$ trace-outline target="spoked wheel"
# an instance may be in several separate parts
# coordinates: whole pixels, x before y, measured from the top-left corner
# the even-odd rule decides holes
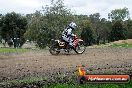
[[[85,49],[86,49],[85,45],[83,41],[79,41],[79,42],[76,48],[75,47],[75,51],[77,54],[81,54],[84,53]]]
[[[58,55],[60,52],[57,45],[55,44],[51,46],[49,50],[52,55]]]

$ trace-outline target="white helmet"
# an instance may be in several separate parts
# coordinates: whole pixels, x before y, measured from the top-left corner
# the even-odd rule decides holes
[[[75,29],[77,25],[75,24],[77,23],[71,22],[69,25],[69,27],[73,28],[74,29]]]

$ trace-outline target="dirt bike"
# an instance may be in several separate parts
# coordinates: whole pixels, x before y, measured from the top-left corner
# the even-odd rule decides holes
[[[61,39],[62,40],[56,40],[52,39],[51,42],[52,42],[49,50],[52,55],[57,55],[62,51],[60,50],[64,50],[64,51],[69,53],[72,49],[73,50],[78,54],[80,54],[84,53],[84,52],[86,48],[83,40],[78,38],[79,37],[75,36],[73,38],[73,47],[69,47],[69,46],[68,42],[65,42],[65,41]]]

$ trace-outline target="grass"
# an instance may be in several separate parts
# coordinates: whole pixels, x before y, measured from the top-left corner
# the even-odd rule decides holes
[[[107,83],[102,84],[96,83],[90,83],[80,84],[74,81],[70,82],[72,81],[64,83],[54,83],[46,84],[43,82],[40,81],[47,80],[46,78],[42,77],[32,77],[30,78],[25,78],[21,80],[14,80],[0,83],[0,85],[4,85],[4,88],[9,87],[7,88],[11,88],[15,86],[20,88],[20,87],[24,88],[22,87],[23,85],[28,86],[32,85],[32,87],[30,88],[132,88],[132,80],[128,83],[109,83],[105,84]],[[27,88],[26,86],[25,88]],[[37,87],[34,87],[35,86]]]
[[[0,48],[0,53],[11,53],[20,52],[24,52],[29,51],[27,49],[19,48],[15,49],[17,48]]]
[[[1,82],[0,85],[5,86],[3,87],[13,88],[11,87],[15,85],[16,86],[20,86],[26,84],[24,85],[32,84],[32,83],[44,80],[46,80],[46,78],[42,77],[29,77],[27,78],[26,78],[19,80],[18,79],[14,80]],[[0,87],[1,88],[1,86]]]
[[[112,47],[118,48],[118,47],[131,48],[132,48],[132,44],[124,43],[122,44],[113,44]]]
[[[111,83],[105,84],[107,83],[104,84],[102,84],[96,83],[97,84],[93,83],[79,84],[76,83],[72,84],[66,84],[62,83],[64,84],[58,84],[60,83],[48,86],[43,86],[43,88],[132,88],[132,81],[128,82],[130,83],[123,83],[125,84],[122,83],[118,84],[120,83],[116,84],[118,83],[113,84],[115,83]]]

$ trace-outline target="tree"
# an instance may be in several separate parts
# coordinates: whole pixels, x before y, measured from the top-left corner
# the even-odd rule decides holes
[[[112,30],[110,34],[110,39],[111,41],[115,41],[120,40],[127,39],[127,30],[125,29],[120,21],[116,21],[112,27]]]
[[[84,41],[86,44],[86,46],[91,45],[92,45],[93,41],[94,41],[93,32],[91,29],[91,24],[88,20],[84,20],[83,22],[82,20],[82,25],[83,29],[82,27],[81,37]]]
[[[81,36],[81,33],[83,29],[83,22],[85,21],[89,21],[88,16],[86,15],[73,15],[74,17],[74,21],[77,25],[76,31],[74,31],[77,36]]]
[[[14,12],[10,12],[12,13],[7,13],[6,15],[2,17],[2,22],[1,31],[1,35],[3,39],[9,42],[11,42],[11,39],[14,43],[14,47],[17,48],[15,47],[20,47],[24,44],[25,40],[23,36],[26,31],[27,21],[26,17],[23,16]]]
[[[1,34],[2,22],[2,14],[0,14],[0,42],[2,38],[1,39]]]
[[[110,34],[110,37],[109,37],[111,41],[119,40],[120,39],[124,39],[128,38],[129,32],[128,34],[128,30],[130,27],[129,23],[128,25],[127,22],[125,21],[130,19],[129,12],[128,8],[123,7],[125,8],[121,9],[117,9],[110,11],[112,12],[108,14],[108,18],[113,21],[111,22],[115,25],[112,26],[112,30]],[[123,24],[127,24],[127,25],[123,25]],[[129,28],[128,26],[129,25]]]
[[[102,24],[101,26],[101,21],[100,14],[98,13],[93,14],[89,15],[89,19],[92,24],[92,27],[93,29],[96,42],[98,45],[100,43],[102,30],[101,28]]]
[[[108,41],[109,39],[109,35],[112,28],[110,27],[112,27],[112,23],[111,22],[106,20],[105,18],[101,18],[100,22],[100,26],[99,30],[100,28],[99,33],[100,39],[99,43],[101,43],[105,44],[105,43],[110,41]]]
[[[63,0],[56,0],[58,1],[52,0],[51,3],[53,5],[49,6],[48,6],[44,8],[43,7],[44,15],[44,19],[47,20],[46,23],[47,28],[48,28],[55,31],[56,37],[55,35],[56,38],[60,37],[60,35],[67,25],[68,24],[72,21],[73,21],[73,17],[69,8],[68,10],[64,5]]]
[[[132,20],[130,19],[129,19],[124,22],[126,25],[128,33],[128,38],[131,39],[132,39]]]
[[[129,17],[129,12],[128,8],[123,7],[125,8],[121,9],[117,9],[110,11],[112,12],[108,14],[108,18],[112,20],[112,21],[117,20],[122,21],[126,19],[129,19],[130,15]]]
[[[106,20],[108,19],[102,18],[101,18],[99,13],[96,13],[89,15],[89,19],[92,24],[92,28],[95,41],[96,44],[104,43],[109,42],[108,39],[109,41],[109,36],[111,29],[112,25],[111,21]]]
[[[99,13],[96,13],[89,15],[89,18],[92,23],[98,23],[100,20],[100,14]]]
[[[41,48],[45,48],[50,41],[50,39],[54,37],[55,35],[53,34],[55,34],[51,29],[47,28],[46,23],[46,21],[43,16],[39,11],[37,11],[30,17],[32,17],[31,20],[29,20],[30,23],[28,25],[28,29],[26,33],[25,34],[26,39],[30,40],[31,41],[35,41],[36,42],[36,46],[40,47]]]
[[[36,41],[38,47],[43,48],[49,43],[52,38],[54,38],[55,39],[60,37],[62,32],[65,28],[67,25],[68,24],[73,20],[72,15],[69,9],[66,8],[63,3],[63,0],[59,0],[55,2],[56,1],[52,0],[51,5],[52,6],[47,6],[42,8],[42,12],[38,11],[32,16],[31,22],[28,26],[28,30],[25,35],[27,38],[28,39],[33,40],[31,41]]]

